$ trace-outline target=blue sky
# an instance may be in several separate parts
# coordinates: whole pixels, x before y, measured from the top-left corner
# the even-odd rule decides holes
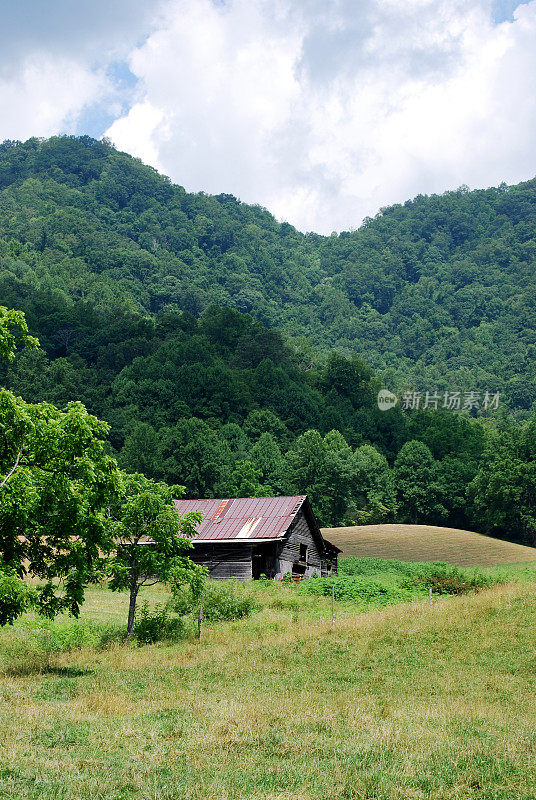
[[[101,102],[97,102],[83,109],[68,129],[60,129],[62,133],[86,134],[96,138],[101,138],[119,115],[115,104],[111,107],[107,98],[103,98]],[[111,61],[106,68],[106,73],[108,78],[114,86],[117,93],[117,101],[120,106],[120,114],[126,114],[133,103],[138,78],[130,70],[128,64],[124,61]]]
[[[496,0],[493,6],[493,14],[495,22],[499,23],[505,21],[513,21],[513,16],[515,11],[518,6],[526,4],[518,2],[518,0]]]
[[[354,227],[380,207],[420,193],[439,192],[465,184],[475,187],[522,180],[536,174],[536,1],[518,3],[513,0],[305,0],[18,0],[0,0],[2,35],[0,42],[0,138],[24,138],[67,132],[109,136],[117,146],[149,162],[192,191],[231,192],[249,202],[258,202],[302,229],[326,232]]]

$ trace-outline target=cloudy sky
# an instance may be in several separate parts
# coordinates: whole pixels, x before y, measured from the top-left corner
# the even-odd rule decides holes
[[[301,229],[327,233],[357,227],[364,217],[389,204],[423,193],[440,192],[466,184],[473,188],[523,180],[536,175],[536,0],[520,3],[515,0],[17,0],[0,0],[0,139],[22,139],[62,132],[109,136],[117,147],[145,160],[191,191],[230,192],[248,202],[258,202]]]

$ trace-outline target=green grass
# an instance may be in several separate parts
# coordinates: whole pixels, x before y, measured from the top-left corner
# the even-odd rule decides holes
[[[427,597],[430,589],[434,595],[449,594],[460,594],[478,590],[493,583],[504,582],[508,572],[505,567],[502,574],[491,575],[475,568],[462,569],[456,566],[442,562],[408,562],[391,559],[361,558],[351,557],[340,560],[339,574],[333,577],[304,581],[299,588],[300,593],[330,596],[333,589],[336,600],[351,601],[362,610],[408,601],[417,600]]]
[[[497,584],[473,594],[407,602],[362,612],[358,602],[336,602],[336,624],[330,625],[330,597],[305,593],[305,586],[256,585],[243,590],[255,593],[260,609],[245,619],[208,624],[202,642],[189,639],[170,645],[132,646],[97,639],[104,627],[124,622],[126,597],[91,588],[81,621],[59,620],[52,626],[62,643],[49,654],[47,663],[7,672],[0,681],[0,800],[142,800],[259,799],[338,800],[533,800],[536,781],[535,680],[536,570],[520,565],[489,576],[512,582]],[[346,563],[347,580],[392,581],[422,575],[422,565],[410,565],[406,574],[397,562]],[[0,631],[1,652],[19,635],[43,628],[42,622],[28,617],[13,628]],[[147,595],[152,603],[162,602],[167,594],[159,587]]]
[[[536,582],[536,561],[528,563],[518,563],[507,565],[502,565],[491,567],[486,567],[482,569],[483,573],[491,577],[502,581],[529,582]]]

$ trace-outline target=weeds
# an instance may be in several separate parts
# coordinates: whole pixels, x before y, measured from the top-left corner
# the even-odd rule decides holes
[[[453,565],[437,562],[439,563],[427,565],[421,575],[414,577],[415,585],[423,584],[425,588],[432,589],[433,594],[444,595],[458,595],[478,591],[494,583],[498,583],[499,579],[484,575],[476,571],[468,573]]]
[[[249,616],[253,611],[258,610],[261,606],[258,595],[254,588],[244,585],[237,581],[210,581],[206,583],[203,592],[203,613],[204,619],[210,622],[214,622],[238,619]],[[199,608],[199,600],[188,586],[178,589],[175,593],[172,606],[176,613],[182,616],[197,612]]]
[[[381,606],[423,597],[431,589],[435,595],[457,595],[477,591],[500,581],[499,576],[484,575],[475,569],[462,569],[456,566],[442,562],[423,563],[417,562],[404,562],[395,560],[347,558],[341,560],[339,575],[327,578],[317,578],[302,582],[300,591],[311,594],[329,596],[334,589],[335,599],[354,602],[365,607]]]
[[[177,641],[184,637],[185,631],[185,625],[183,620],[179,617],[171,617],[167,606],[158,604],[151,612],[148,602],[144,601],[141,605],[139,615],[136,619],[134,626],[134,637],[139,644],[149,644],[161,641],[166,641],[170,642]]]
[[[113,624],[99,624],[87,621],[75,621],[68,623],[50,621],[43,618],[20,620],[12,629],[9,635],[4,635],[0,652],[0,669],[6,674],[26,674],[50,671],[59,655],[83,649],[100,650],[107,648],[113,643],[125,641],[124,631]]]

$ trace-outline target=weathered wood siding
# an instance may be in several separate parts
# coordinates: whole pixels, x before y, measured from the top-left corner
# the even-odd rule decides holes
[[[201,564],[209,569],[209,578],[224,580],[234,578],[247,581],[252,579],[252,544],[216,544],[202,543],[194,545],[194,549],[190,556],[195,563]]]
[[[321,574],[322,562],[321,555],[315,538],[303,511],[300,511],[289,530],[289,535],[287,539],[280,547],[277,557],[278,562],[276,568],[278,574],[283,574],[288,572],[292,572],[293,565],[300,562],[300,545],[303,544],[307,546],[307,566],[304,573],[308,577],[316,572]]]
[[[324,540],[325,553],[322,565],[322,575],[334,575],[338,574],[338,550],[328,541]]]
[[[248,581],[263,575],[270,578],[281,577],[287,573],[294,573],[309,577],[314,574],[326,575],[333,569],[332,560],[336,572],[336,553],[325,553],[307,514],[302,509],[292,523],[284,541],[257,542],[253,539],[241,543],[225,542],[216,543],[205,540],[194,544],[194,549],[190,557],[196,562],[207,567],[211,578],[224,580],[233,578],[243,581]],[[307,561],[302,558],[301,545],[307,546]]]

